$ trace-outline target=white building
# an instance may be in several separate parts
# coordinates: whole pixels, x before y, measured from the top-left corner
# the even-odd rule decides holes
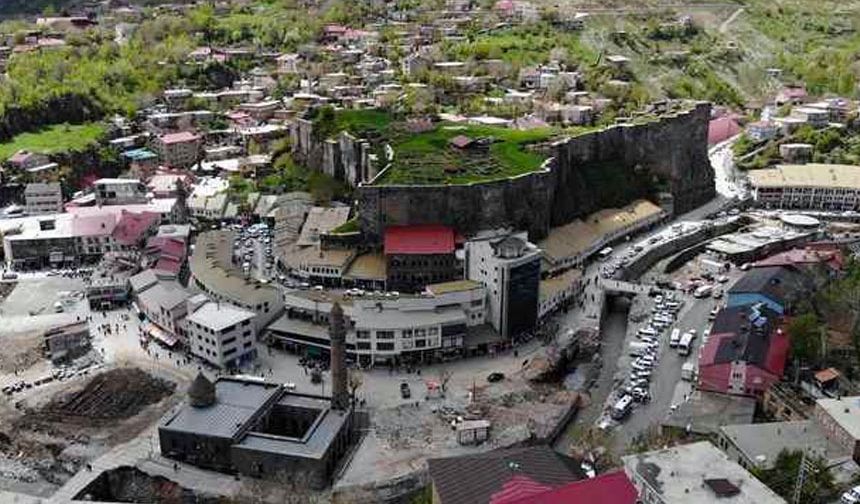
[[[335,300],[341,304],[347,324],[347,349],[363,365],[386,362],[396,359],[415,362],[460,355],[470,346],[470,333],[483,329],[492,332],[486,325],[486,289],[478,282],[462,280],[431,285],[420,295],[373,294],[345,295],[330,291],[296,291],[285,294],[286,314],[268,327],[271,338],[294,348],[302,348],[315,355],[329,347],[327,329],[328,315]]]
[[[257,355],[256,340],[256,331],[254,325],[255,313],[234,306],[228,303],[214,302],[201,294],[188,299],[188,316],[185,323],[188,345],[193,354],[220,368],[232,368],[255,359]]]
[[[98,206],[117,205],[138,204],[147,202],[146,190],[146,186],[137,179],[103,178],[95,181],[94,185],[95,197]]]
[[[26,213],[30,215],[40,215],[62,213],[63,209],[63,202],[60,183],[33,183],[27,184],[24,193]]]
[[[539,306],[539,291],[541,256],[536,246],[528,242],[526,232],[507,235],[498,235],[484,239],[478,239],[466,243],[466,275],[468,279],[479,282],[486,288],[488,296],[487,319],[502,336],[509,338],[533,329],[537,322]]]
[[[785,504],[784,500],[755,477],[707,441],[694,443],[622,457],[625,472],[638,491],[642,504],[721,504],[727,502],[738,504]]]
[[[769,208],[783,208],[848,211],[860,209],[860,166],[816,164],[811,163],[800,165],[779,165],[775,167],[748,172],[748,177],[755,201],[761,206]]]

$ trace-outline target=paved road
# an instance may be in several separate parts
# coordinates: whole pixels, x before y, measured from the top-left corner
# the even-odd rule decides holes
[[[688,295],[684,309],[675,326],[683,332],[695,328],[699,335],[694,341],[694,347],[689,356],[682,356],[668,345],[668,338],[670,330],[663,334],[659,364],[655,368],[651,380],[650,392],[653,399],[648,403],[639,404],[623,423],[615,429],[615,440],[617,449],[625,447],[638,435],[647,431],[653,426],[658,426],[667,414],[676,397],[676,387],[681,381],[681,368],[683,363],[695,360],[702,341],[702,332],[708,325],[708,314],[717,302],[712,299],[696,300]]]

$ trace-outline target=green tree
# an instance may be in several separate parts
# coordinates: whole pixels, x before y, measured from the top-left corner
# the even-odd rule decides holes
[[[772,469],[764,470],[753,470],[754,474],[766,485],[788,501],[792,501],[803,455],[802,451],[790,451],[784,450],[779,453]],[[801,492],[800,502],[807,504],[823,504],[831,502],[835,499],[837,492],[833,476],[827,466],[826,460],[816,457],[807,459],[807,465],[808,469]]]
[[[811,313],[806,313],[795,318],[791,321],[788,327],[788,333],[790,340],[792,357],[804,363],[814,363],[820,360],[822,353],[822,342],[823,328],[815,314]]]

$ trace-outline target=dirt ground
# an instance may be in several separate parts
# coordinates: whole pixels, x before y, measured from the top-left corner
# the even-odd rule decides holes
[[[29,368],[44,358],[42,351],[42,331],[26,331],[21,333],[4,334],[0,335],[0,339],[3,345],[3,350],[0,354],[0,372],[5,373],[11,373],[15,371]]]
[[[130,440],[158,418],[178,400],[173,383],[155,378],[136,368],[119,368],[106,371],[90,378],[68,382],[47,398],[42,395],[13,404],[0,403],[0,487],[45,496],[49,495],[66,481],[87,463],[117,444]]]

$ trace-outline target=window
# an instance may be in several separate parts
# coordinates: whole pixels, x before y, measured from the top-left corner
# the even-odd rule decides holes
[[[370,350],[371,348],[370,342],[357,342],[356,347],[359,350]]]
[[[415,336],[418,337],[422,337],[426,336],[426,330],[424,329],[416,329],[415,332]]]
[[[244,348],[248,348],[252,346],[253,344],[252,340],[247,342],[246,341],[243,345]]]
[[[403,338],[412,338],[413,334],[413,333],[412,329],[406,329],[402,331],[402,334]]]
[[[228,350],[224,352],[223,351],[223,356],[226,356],[224,357],[231,355],[236,352],[237,349],[236,348],[232,348]]]
[[[251,331],[249,330],[245,330],[243,334],[243,337],[250,337],[251,335]]]
[[[376,345],[376,349],[380,351],[393,351],[394,349],[394,343],[392,342],[377,342]]]
[[[222,345],[229,345],[236,341],[236,336],[225,339],[222,343]]]
[[[402,342],[402,348],[405,350],[411,349],[415,346],[414,345],[413,341],[410,339],[404,339]]]
[[[433,347],[439,346],[439,338],[437,337],[430,337],[427,342],[428,346]]]
[[[418,348],[422,348],[426,347],[426,340],[422,339],[416,339],[415,342],[415,347]]]
[[[387,340],[394,339],[394,331],[376,331],[376,338],[379,339],[383,339]]]
[[[356,332],[356,339],[369,339],[370,337],[370,332],[366,330],[359,330],[357,331]]]
[[[428,334],[431,336],[438,335],[438,328],[436,327],[432,327],[428,330]]]

